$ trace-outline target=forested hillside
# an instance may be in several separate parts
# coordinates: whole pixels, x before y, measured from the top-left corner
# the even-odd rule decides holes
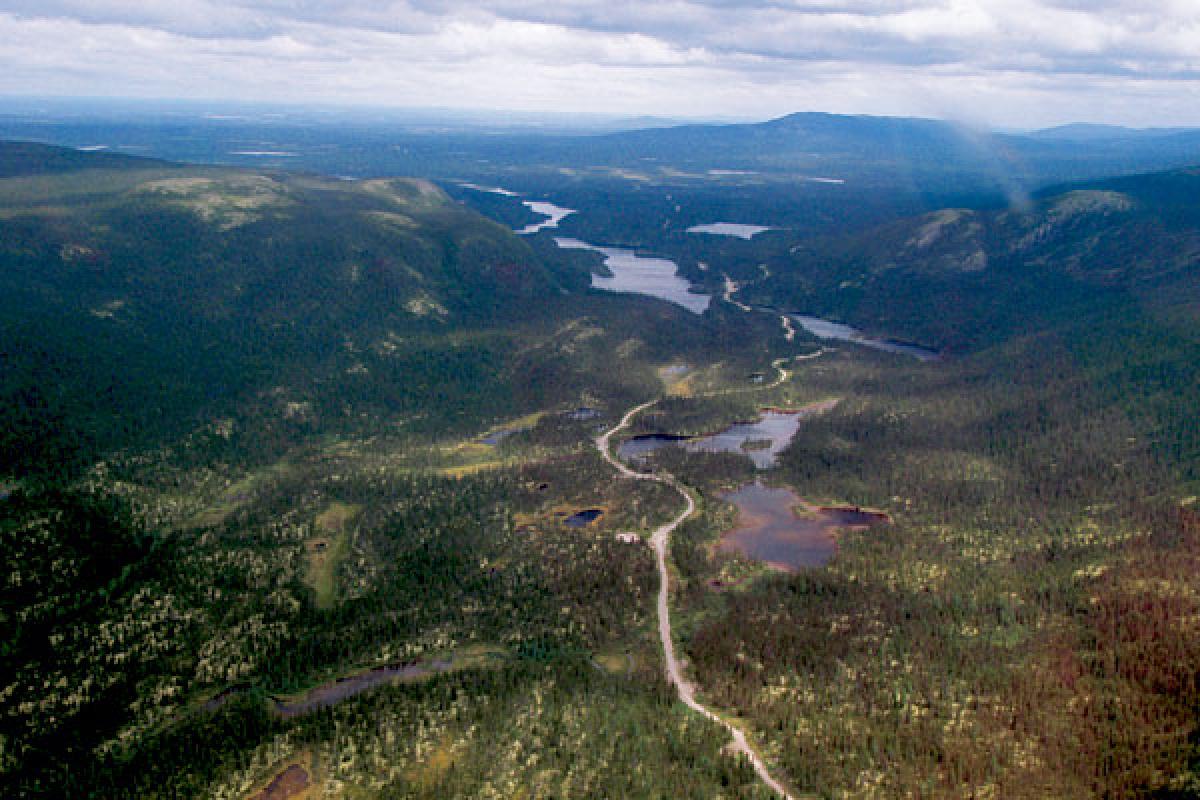
[[[535,308],[587,276],[558,275],[510,232],[457,206],[432,184],[413,180],[350,182],[295,175],[178,167],[122,157],[85,154],[12,143],[0,149],[0,174],[21,176],[0,180],[0,205],[4,234],[0,244],[0,331],[6,344],[0,400],[6,419],[3,469],[59,469],[109,448],[180,434],[207,416],[229,415],[251,405],[287,425],[318,416],[326,425],[372,412],[412,412],[441,397],[442,426],[453,426],[475,392],[454,389],[495,380],[502,367],[505,333],[445,340],[447,330],[485,329],[503,331]],[[49,162],[51,174],[27,174]]]
[[[96,168],[35,174],[41,151],[17,144],[4,150],[9,178],[0,181],[4,436],[0,443],[0,536],[3,540],[0,781],[4,796],[174,797],[251,795],[287,766],[303,764],[306,784],[345,784],[386,796],[476,796],[538,781],[551,764],[573,776],[573,794],[652,794],[690,786],[702,794],[755,779],[719,754],[720,736],[671,706],[644,630],[653,578],[647,552],[614,539],[615,525],[638,526],[667,513],[659,493],[605,490],[609,477],[588,444],[596,422],[659,389],[658,366],[726,349],[732,339],[765,341],[738,358],[756,364],[776,329],[768,320],[706,320],[659,301],[584,293],[588,275],[578,260],[546,258],[506,229],[458,205],[428,182],[404,179],[352,182],[288,174],[188,167],[51,152],[50,160]],[[598,502],[608,511],[604,525],[581,533],[563,525],[564,510]],[[368,702],[337,691],[346,678],[373,691]],[[626,746],[641,728],[659,732],[650,748]],[[561,736],[576,741],[553,756],[543,747]],[[506,758],[493,749],[499,737],[516,750]]]
[[[1200,433],[1193,410],[1200,406],[1200,383],[1191,365],[1200,361],[1200,209],[1194,201],[1200,189],[1200,170],[1190,169],[1049,189],[1025,207],[1001,210],[946,209],[847,237],[821,237],[775,253],[768,262],[771,275],[742,292],[746,300],[838,318],[891,337],[924,343],[956,355],[982,352],[1031,335],[1053,333],[1083,366],[1112,403],[1119,403],[1174,467],[1191,482],[1200,478]]]
[[[716,295],[702,315],[653,297],[589,289],[595,254],[556,247],[553,232],[514,236],[530,215],[519,197],[450,187],[502,222],[489,221],[425,179],[344,180],[271,170],[192,166],[0,143],[0,596],[0,795],[11,797],[417,798],[774,797],[758,770],[729,746],[728,722],[795,797],[1195,797],[1200,676],[1197,491],[1200,487],[1200,264],[1199,172],[1189,169],[1051,189],[1018,206],[985,203],[921,213],[929,197],[851,208],[863,194],[821,195],[827,218],[739,239],[688,234],[682,225],[788,192],[751,176],[680,176],[712,203],[689,207],[666,182],[574,174],[580,229],[623,231],[621,244],[659,248]],[[736,505],[735,493],[754,486],[784,495],[782,539],[832,513],[824,558],[798,565],[740,550],[731,534],[761,525],[765,511]],[[811,336],[788,312],[817,314],[940,351],[924,359]],[[694,712],[665,674],[667,642],[709,717]],[[946,129],[912,122],[899,143],[937,153]],[[783,119],[771,136],[792,135],[830,120]],[[608,459],[630,444],[646,449],[621,465]]]

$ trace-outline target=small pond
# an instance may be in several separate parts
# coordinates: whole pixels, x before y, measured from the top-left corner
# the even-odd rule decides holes
[[[299,716],[332,706],[348,698],[373,688],[397,681],[414,679],[436,672],[444,672],[450,668],[451,661],[437,660],[426,664],[409,664],[380,667],[328,682],[312,689],[294,700],[275,702],[275,711],[284,718]]]
[[[721,550],[738,553],[785,571],[824,566],[837,553],[836,531],[841,528],[856,528],[888,523],[887,515],[851,507],[820,508],[810,506],[788,488],[770,488],[756,482],[722,495],[722,499],[734,503],[738,509],[737,527],[723,535],[719,546]]]
[[[794,411],[762,410],[760,419],[754,422],[736,423],[717,433],[698,437],[691,437],[666,434],[652,434],[636,436],[622,442],[616,451],[622,460],[636,461],[665,446],[680,446],[690,452],[719,452],[740,453],[750,458],[758,469],[768,469],[776,465],[779,453],[786,448],[794,437],[803,418],[820,409]]]
[[[666,434],[646,434],[633,437],[622,442],[617,449],[617,454],[620,459],[627,462],[640,460],[649,454],[665,446],[676,444],[689,441],[691,437]]]
[[[605,512],[601,509],[587,509],[575,513],[565,518],[563,522],[566,526],[574,528],[582,528],[587,526],[601,517]]]
[[[502,440],[515,434],[531,430],[529,426],[523,426],[493,431],[480,439],[480,443],[487,445],[494,446],[498,445]]]

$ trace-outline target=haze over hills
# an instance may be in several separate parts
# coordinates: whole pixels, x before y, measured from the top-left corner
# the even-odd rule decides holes
[[[827,311],[835,308],[850,319],[955,350],[978,349],[998,338],[1042,326],[1028,317],[1038,311],[1027,303],[1040,299],[1054,305],[1043,310],[1053,319],[1069,316],[1071,304],[1096,305],[1114,294],[1127,295],[1193,334],[1200,322],[1200,311],[1195,304],[1200,271],[1200,209],[1193,200],[1200,189],[1200,170],[1185,169],[1054,187],[1039,194],[1026,207],[1000,210],[944,209],[841,238],[832,237],[805,244],[785,256],[759,288],[763,297],[780,298],[799,290],[790,302]],[[990,297],[987,306],[953,298]]]
[[[72,146],[101,146],[175,160],[211,163],[240,163],[279,154],[286,164],[333,174],[373,175],[417,173],[442,178],[495,174],[505,164],[529,167],[565,166],[579,170],[600,165],[642,168],[722,165],[776,172],[830,172],[830,178],[888,184],[903,179],[926,191],[950,191],[944,182],[951,175],[964,184],[955,191],[993,190],[1009,181],[1030,192],[1050,183],[1181,166],[1200,161],[1200,129],[1135,129],[1088,125],[1068,126],[1025,134],[999,134],[940,120],[896,117],[851,116],[812,112],[796,113],[763,122],[677,125],[659,119],[623,123],[634,130],[564,136],[553,132],[479,131],[461,114],[430,118],[422,134],[387,116],[351,116],[332,126],[327,114],[246,115],[235,106],[227,113],[182,110],[143,119],[88,109],[81,112],[9,113],[0,117],[0,135]]]
[[[1102,374],[1114,397],[1120,397],[1141,430],[1191,482],[1200,477],[1200,429],[1194,423],[1193,409],[1200,407],[1200,383],[1179,371],[1200,358],[1200,205],[1200,169],[1186,169],[1053,188],[1018,210],[946,209],[841,238],[831,237],[797,245],[784,254],[759,253],[772,275],[744,293],[745,300],[837,317],[872,331],[958,353],[986,351],[1004,343],[1051,333]]]
[[[1192,134],[1197,131],[1193,128],[1134,128],[1123,126],[1081,123],[1073,123],[1035,131],[1028,135],[1036,138],[1065,140],[1082,142],[1121,139],[1170,137],[1182,134]]]
[[[4,142],[2,157],[0,161],[0,178],[6,178],[90,169],[149,167],[153,162],[148,159],[117,153],[99,152],[86,149],[71,149],[49,146],[34,142]],[[168,166],[160,162],[158,166]]]

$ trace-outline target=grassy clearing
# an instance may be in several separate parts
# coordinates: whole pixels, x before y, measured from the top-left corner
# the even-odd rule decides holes
[[[620,677],[631,676],[637,672],[638,660],[629,648],[607,650],[596,653],[593,658],[596,664],[602,668],[609,674]]]
[[[665,390],[668,395],[684,397],[691,397],[694,391],[692,383],[697,374],[695,370],[686,365],[667,365],[657,368],[656,373]]]
[[[527,429],[535,427],[538,423],[548,412],[540,410],[502,423],[493,427],[485,436],[506,431],[515,431]]]
[[[441,468],[439,472],[444,475],[452,477],[462,477],[472,475],[486,471],[502,469],[511,465],[507,462],[503,461],[483,461],[477,463],[446,467]]]
[[[312,588],[316,596],[316,605],[320,608],[331,608],[337,601],[337,568],[349,551],[349,525],[361,510],[359,506],[340,503],[333,503],[316,517],[316,526],[323,534],[305,541],[305,583]]]
[[[409,783],[424,789],[431,789],[437,786],[445,777],[447,773],[453,765],[456,752],[458,748],[456,738],[445,734],[423,761],[414,764],[406,773],[405,778]]]
[[[361,510],[360,506],[356,505],[335,502],[315,518],[316,525],[324,531],[332,533],[340,533],[345,532],[347,526]]]
[[[256,494],[263,488],[287,479],[295,474],[298,466],[288,459],[283,459],[267,467],[254,471],[223,489],[212,503],[185,520],[180,527],[187,528],[211,527],[224,523],[229,516],[252,502]]]

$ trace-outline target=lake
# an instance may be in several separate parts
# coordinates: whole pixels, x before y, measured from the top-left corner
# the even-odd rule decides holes
[[[535,214],[546,217],[546,219],[528,224],[522,228],[515,230],[516,234],[523,235],[534,234],[542,230],[558,227],[562,220],[568,216],[577,212],[573,209],[566,208],[547,201],[536,201],[526,200],[521,203]],[[490,187],[472,183],[458,182],[459,186],[465,189],[515,198],[519,197],[519,193],[500,187]]]
[[[790,318],[798,323],[807,331],[818,338],[845,341],[882,351],[909,356],[921,361],[932,361],[940,358],[940,354],[936,351],[916,345],[891,340],[868,337],[859,330],[851,326],[801,314],[787,314]]]
[[[768,226],[721,222],[691,226],[685,230],[689,233],[719,235],[736,237],[749,240],[756,234],[771,230]]]
[[[767,469],[776,465],[779,453],[790,443],[797,431],[803,414],[797,413],[787,413],[776,411],[765,411],[757,422],[749,423],[737,423],[716,434],[689,441],[683,445],[685,449],[694,452],[724,452],[744,454],[750,458],[758,469]]]
[[[734,503],[738,509],[738,525],[722,536],[719,549],[737,553],[786,571],[825,566],[836,554],[837,544],[836,533],[839,529],[868,527],[889,522],[888,515],[852,507],[815,508],[787,488],[770,488],[756,482],[722,495],[722,499]]]
[[[709,307],[710,295],[691,293],[689,281],[678,275],[676,263],[667,259],[639,256],[634,251],[622,248],[598,246],[572,238],[555,238],[557,246],[567,249],[579,249],[595,251],[605,255],[604,265],[611,272],[611,276],[592,275],[592,287],[611,291],[644,294],[667,300],[698,314],[702,313]]]
[[[690,282],[678,275],[678,264],[667,259],[639,256],[632,250],[594,245],[574,238],[555,238],[558,246],[567,249],[583,249],[604,254],[606,267],[612,276],[592,275],[592,287],[600,289],[649,295],[675,303],[698,315],[708,308],[711,299],[709,295],[689,292]],[[547,201],[526,201],[522,204],[547,219],[529,224],[515,231],[518,235],[531,235],[547,229],[557,228],[563,219],[578,212]],[[498,187],[486,187],[469,183],[460,183],[460,187],[517,198],[517,193]]]
[[[715,434],[699,437],[690,437],[665,434],[652,434],[633,437],[621,443],[617,451],[619,457],[626,461],[636,461],[665,446],[679,446],[690,452],[725,452],[741,454],[750,458],[758,469],[768,469],[776,465],[779,453],[788,446],[795,435],[803,418],[824,408],[796,411],[764,410],[756,422],[736,423]]]
[[[559,206],[553,203],[544,201],[523,201],[523,205],[535,213],[547,217],[544,221],[530,223],[515,232],[520,235],[530,235],[545,229],[556,228],[564,218],[577,212],[575,210]]]

